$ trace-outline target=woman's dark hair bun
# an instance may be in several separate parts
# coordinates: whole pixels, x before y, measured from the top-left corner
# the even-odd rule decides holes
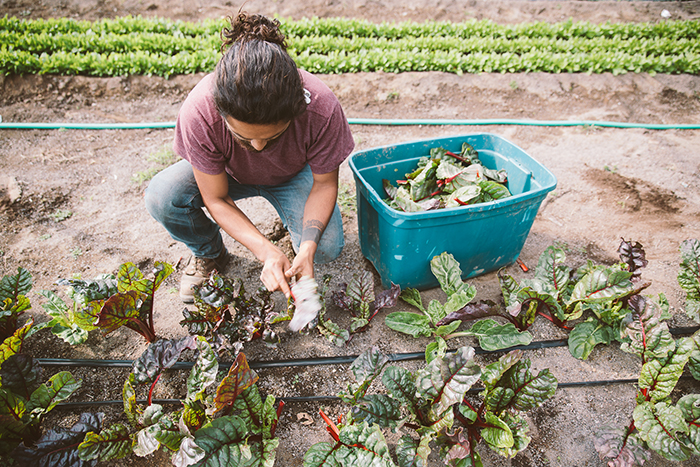
[[[227,17],[230,23],[230,28],[223,28],[221,35],[222,43],[221,48],[222,52],[236,42],[246,42],[252,40],[258,40],[276,44],[286,50],[287,46],[285,37],[280,30],[280,23],[277,19],[273,19],[260,15],[250,15],[244,12],[240,12],[234,17]]]

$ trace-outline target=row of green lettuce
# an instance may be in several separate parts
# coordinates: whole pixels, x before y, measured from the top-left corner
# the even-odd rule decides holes
[[[409,22],[375,24],[361,20],[312,18],[295,21],[281,19],[282,29],[287,34],[290,53],[300,67],[314,73],[437,71],[456,73],[507,72],[666,73],[700,73],[700,21],[674,21],[658,23],[614,23],[596,24],[570,21],[559,23],[525,23],[513,25],[499,25],[490,21],[442,22],[413,23]],[[220,31],[226,24],[224,20],[211,20],[198,23],[129,17],[91,22],[68,19],[25,20],[7,17],[0,19],[0,74],[80,74],[96,76],[116,76],[134,74],[166,76],[212,71],[219,57]]]

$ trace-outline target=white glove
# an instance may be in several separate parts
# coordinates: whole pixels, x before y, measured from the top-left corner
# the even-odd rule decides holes
[[[317,283],[313,277],[305,276],[292,285],[292,294],[295,304],[295,310],[294,315],[289,325],[289,329],[296,332],[300,330],[316,318],[321,307],[320,298],[317,291],[318,287]]]

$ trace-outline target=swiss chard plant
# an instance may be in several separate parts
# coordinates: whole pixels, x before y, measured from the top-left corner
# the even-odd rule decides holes
[[[611,466],[623,467],[640,466],[650,458],[651,450],[671,461],[684,462],[700,452],[700,394],[686,394],[675,402],[672,394],[687,366],[696,380],[700,380],[700,361],[699,357],[700,330],[691,337],[674,338],[665,321],[670,315],[654,301],[637,294],[627,301],[631,311],[623,320],[621,333],[625,339],[622,349],[639,357],[642,365],[638,383],[638,391],[631,423],[626,427],[602,426],[595,434],[594,445],[602,460],[607,457]]]
[[[418,290],[410,288],[403,290],[400,295],[401,299],[417,308],[422,313],[404,312],[390,313],[385,320],[385,324],[392,329],[416,337],[434,337],[435,341],[429,345],[426,351],[426,357],[430,360],[437,349],[446,349],[446,340],[457,337],[471,336],[478,338],[481,347],[486,350],[497,350],[519,345],[528,345],[532,340],[531,334],[525,330],[520,330],[511,322],[500,323],[492,319],[477,320],[468,330],[457,332],[463,320],[466,320],[501,314],[500,309],[495,303],[487,301],[472,302],[476,295],[476,289],[461,279],[462,272],[459,264],[451,254],[445,252],[433,258],[430,263],[432,273],[437,279],[447,298],[445,303],[432,299],[426,308]]]
[[[473,361],[474,348],[463,347],[450,354],[440,353],[422,369],[413,372],[401,367],[388,365],[388,358],[374,348],[363,353],[351,366],[356,380],[339,396],[352,407],[339,426],[324,416],[333,441],[316,444],[309,449],[304,458],[304,467],[328,465],[349,466],[364,465],[412,467],[428,465],[428,455],[437,447],[446,465],[462,466],[481,465],[476,447],[482,441],[499,454],[510,458],[529,445],[528,424],[522,414],[537,407],[554,394],[558,383],[547,369],[534,376],[530,370],[530,364],[520,351],[513,351],[483,369]],[[382,431],[388,429],[401,431],[402,435],[397,442],[394,459]],[[473,385],[480,381],[483,386],[478,402],[468,394]],[[381,393],[371,394],[367,391],[375,380],[380,380],[385,388]]]
[[[496,200],[511,196],[506,184],[507,176],[505,170],[494,170],[485,167],[479,159],[478,152],[468,143],[464,142],[460,153],[456,154],[441,147],[431,148],[429,156],[421,157],[418,162],[418,167],[412,172],[405,175],[406,179],[397,181],[397,186],[392,185],[391,181],[384,179],[383,186],[388,198],[387,202],[392,208],[407,212],[414,212],[462,206]]]
[[[20,267],[16,275],[9,275],[3,276],[0,280],[0,340],[4,340],[13,335],[19,326],[19,319],[27,310],[31,308],[30,300],[27,296],[33,286],[31,274],[25,269]]]
[[[564,249],[556,246],[549,246],[541,255],[533,277],[524,279],[519,283],[511,276],[499,270],[499,277],[505,309],[486,302],[469,304],[445,317],[439,324],[445,325],[456,320],[483,319],[491,316],[505,319],[521,331],[527,330],[538,316],[542,316],[570,334],[568,340],[570,353],[577,358],[586,360],[597,344],[608,344],[614,341],[624,341],[619,331],[620,324],[631,311],[627,305],[629,298],[643,291],[650,283],[641,281],[641,269],[648,265],[641,243],[622,240],[618,250],[620,262],[610,265],[597,265],[590,262],[575,270],[565,264],[566,256]],[[667,306],[665,297],[661,294],[658,299],[662,305]]]
[[[376,315],[384,308],[390,308],[396,305],[401,288],[393,283],[391,288],[375,294],[375,287],[373,275],[368,270],[359,274],[355,274],[349,283],[340,285],[339,289],[331,294],[332,303],[352,316],[349,329],[343,328],[326,317],[326,299],[322,299],[322,307],[319,313],[317,328],[328,340],[338,346],[342,346],[351,339],[352,334],[366,330]],[[324,281],[327,286],[330,276],[326,276]],[[321,297],[325,297],[322,292]]]
[[[150,346],[134,364],[133,370],[125,384],[123,392],[124,408],[130,427],[119,423],[87,434],[84,440],[77,448],[80,460],[102,462],[126,457],[132,454],[146,456],[159,449],[165,449],[172,453],[172,464],[180,467],[189,466],[252,465],[273,466],[279,441],[274,435],[283,403],[275,409],[275,399],[272,395],[263,400],[256,386],[258,377],[250,368],[243,353],[239,353],[227,374],[213,391],[219,369],[216,353],[202,336],[190,336],[179,340],[160,340]],[[187,381],[187,395],[181,402],[182,408],[173,412],[166,412],[163,406],[153,402],[152,395],[162,373],[176,362],[186,349],[197,349],[198,355]],[[145,408],[136,400],[140,389],[147,393]]]
[[[70,344],[78,344],[86,341],[89,331],[98,329],[107,334],[123,326],[133,330],[141,335],[149,342],[154,342],[157,337],[155,333],[153,314],[155,294],[158,289],[173,270],[172,266],[163,262],[156,262],[151,277],[147,277],[132,263],[125,263],[120,266],[116,275],[102,275],[94,280],[64,279],[58,281],[59,285],[69,286],[67,293],[72,302],[71,306],[52,291],[41,292],[49,301],[43,305],[48,314],[53,318],[50,323],[52,332]]]
[[[22,351],[26,338],[31,335],[33,322],[29,321],[17,330],[0,345],[0,456],[8,455],[18,462],[33,460],[36,452],[41,449],[44,442],[52,437],[52,432],[44,433],[42,423],[46,415],[59,403],[67,399],[81,386],[81,382],[77,380],[67,371],[57,372],[44,383],[40,383],[41,369],[37,360]]]
[[[680,249],[681,255],[681,259],[680,270],[678,276],[678,282],[686,294],[685,309],[687,316],[695,321],[700,321],[700,242],[696,239],[690,239],[681,243]]]
[[[280,339],[272,328],[272,324],[290,319],[286,312],[282,314],[275,312],[272,294],[264,288],[260,288],[252,295],[247,293],[241,279],[230,279],[213,273],[202,285],[194,288],[194,298],[195,310],[183,309],[184,319],[179,323],[188,329],[190,334],[204,336],[219,353],[229,351],[234,355],[241,351],[244,343],[260,337],[266,344],[276,345]]]

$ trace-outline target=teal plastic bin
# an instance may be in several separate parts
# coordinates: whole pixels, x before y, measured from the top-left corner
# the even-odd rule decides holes
[[[557,181],[551,172],[521,149],[500,136],[487,133],[479,133],[439,139],[432,139],[380,147],[353,153],[348,160],[356,182],[359,237],[362,253],[374,266],[381,277],[383,286],[388,289],[392,282],[404,288],[412,287],[420,290],[434,287],[439,284],[430,269],[430,260],[443,252],[451,253],[460,264],[464,279],[488,273],[515,262],[523,247],[541,203],[549,192],[555,189]],[[393,183],[415,169],[419,158],[429,155],[431,148],[440,146],[458,154],[465,141],[477,150],[482,164],[491,169],[506,169],[508,176],[507,186],[513,197],[474,205],[414,213],[401,212],[391,208],[382,200],[386,197],[381,179],[388,179]]]

